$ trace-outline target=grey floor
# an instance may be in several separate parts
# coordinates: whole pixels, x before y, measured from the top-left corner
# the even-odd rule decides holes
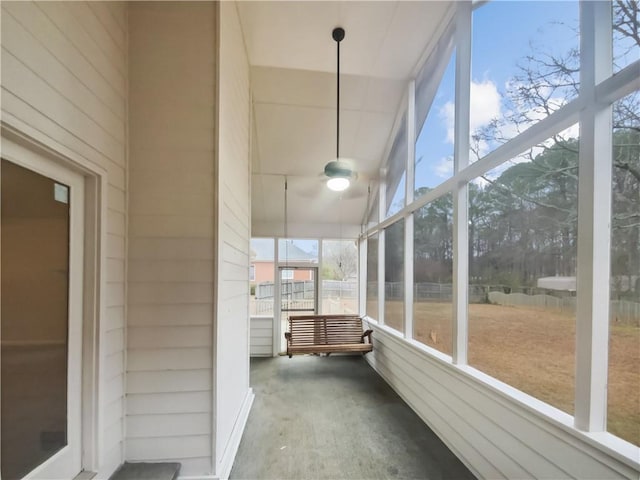
[[[251,383],[256,396],[230,478],[237,479],[473,479],[473,475],[367,363],[362,356],[296,356],[291,359],[284,357],[251,360]]]

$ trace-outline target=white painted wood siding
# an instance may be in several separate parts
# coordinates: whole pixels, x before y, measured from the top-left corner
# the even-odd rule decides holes
[[[213,395],[214,236],[216,68],[216,8],[212,2],[132,2],[129,14],[130,44],[130,108],[129,253],[128,280],[126,460],[131,461],[176,461],[182,463],[181,476],[210,476],[213,470]]]
[[[520,478],[562,478],[591,479],[638,478],[638,472],[611,454],[607,454],[590,443],[587,438],[581,439],[570,433],[566,427],[528,409],[480,382],[459,368],[431,356],[375,324],[369,324],[373,331],[374,351],[365,357],[376,370],[447,445],[479,478],[505,479]]]
[[[249,66],[235,2],[220,2],[219,97],[218,126],[219,130],[218,221],[218,250],[216,336],[216,398],[216,474],[224,478],[229,473],[248,411],[247,406],[252,396],[249,386],[249,288],[250,192],[249,188],[250,102]]]
[[[100,321],[99,397],[97,402],[99,421],[97,467],[106,477],[123,461],[124,308],[126,232],[126,191],[127,5],[123,2],[2,2],[1,28],[2,32],[2,121],[65,155],[70,155],[107,172],[106,252],[106,291],[102,300],[106,303],[106,314]]]
[[[269,357],[273,356],[273,325],[274,321],[273,317],[251,317],[250,322],[250,357]]]

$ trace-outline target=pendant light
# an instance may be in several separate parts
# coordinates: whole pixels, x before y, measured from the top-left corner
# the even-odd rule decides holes
[[[328,177],[327,186],[330,189],[336,191],[342,191],[348,188],[350,185],[353,173],[348,163],[340,159],[339,143],[340,133],[340,42],[345,38],[345,29],[338,27],[332,31],[332,37],[336,43],[337,47],[337,89],[336,112],[337,116],[336,123],[336,160],[329,162],[324,169],[324,174]]]

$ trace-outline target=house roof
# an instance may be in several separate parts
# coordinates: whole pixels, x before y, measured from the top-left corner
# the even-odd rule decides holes
[[[251,262],[274,262],[274,244],[272,239],[265,239],[255,238],[251,240]],[[286,244],[286,252],[288,261],[300,261],[309,262],[317,260],[317,256],[303,250],[295,244],[292,240],[288,240]],[[279,239],[279,250],[282,251],[285,249],[285,239]]]

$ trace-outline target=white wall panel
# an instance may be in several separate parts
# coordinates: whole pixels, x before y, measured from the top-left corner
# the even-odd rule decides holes
[[[210,348],[211,344],[211,326],[158,326],[151,329],[144,327],[130,327],[128,333],[128,346],[131,351],[142,349],[167,348],[179,349],[182,348]]]
[[[38,6],[63,34],[66,38],[76,46],[84,58],[89,59],[96,70],[124,97],[126,96],[126,79],[123,73],[126,69],[126,57],[119,59],[106,48],[93,38],[93,34],[98,32],[89,31],[83,26],[91,19],[77,20],[83,16],[75,10],[72,2],[60,9],[60,5],[53,2],[38,2]]]
[[[131,461],[176,461],[182,463],[181,475],[210,475],[213,471],[212,401],[213,375],[214,254],[215,136],[215,101],[216,11],[213,2],[135,2],[130,5],[129,27],[130,87],[130,161],[127,368],[127,431],[126,458]]]
[[[171,437],[187,435],[210,435],[211,416],[210,413],[184,413],[179,415],[153,414],[139,415],[133,416],[128,422],[128,427],[127,436],[132,439],[140,437],[144,438],[155,437]]]
[[[138,458],[142,461],[176,461],[182,463],[181,474],[188,475],[185,471],[189,472],[186,459],[193,458],[208,457],[210,465],[211,439],[210,433],[203,435],[176,436],[164,437],[156,437],[151,441],[146,438],[133,438],[127,440],[127,450],[132,457]],[[206,472],[192,472],[193,475],[201,475]],[[207,466],[206,461],[202,465]]]
[[[209,412],[211,408],[212,397],[211,392],[173,392],[175,393],[153,394],[139,394],[127,400],[127,412],[132,415],[137,414],[162,414],[185,413],[198,413]]]
[[[113,306],[106,309],[107,314],[110,320],[108,328],[111,330],[116,329],[120,329],[124,328],[124,306]]]
[[[126,380],[127,390],[127,395],[133,395],[139,393],[149,394],[156,393],[188,392],[211,391],[212,385],[210,369],[191,369],[189,370],[166,370],[152,371],[128,372]]]
[[[220,10],[219,87],[219,103],[218,206],[218,301],[216,317],[216,390],[218,394],[216,400],[216,474],[224,479],[229,474],[253,396],[249,386],[249,321],[248,308],[249,300],[248,277],[249,271],[250,213],[249,176],[250,164],[250,92],[249,67],[235,2],[222,2],[218,5]]]
[[[210,368],[212,361],[211,349],[207,347],[199,348],[195,348],[189,344],[189,347],[181,348],[160,348],[138,349],[131,351],[127,358],[128,371],[148,371],[156,369],[189,370]],[[210,329],[208,333],[210,337]]]
[[[116,74],[107,66],[103,66],[98,59],[88,54],[86,45],[82,42],[72,41],[77,36],[74,32],[81,28],[77,20],[70,19],[65,25],[66,29],[60,27],[56,20],[65,17],[64,10],[67,6],[57,8],[63,12],[57,14],[45,13],[52,7],[46,4],[29,2],[10,2],[3,5],[3,13],[7,12],[35,38],[39,40],[43,48],[47,50],[51,56],[59,60],[62,65],[74,74],[84,85],[88,86],[97,98],[120,118],[125,119],[125,101],[126,93]],[[126,42],[126,35],[125,30],[118,32],[113,32],[113,36],[120,37],[122,42]],[[126,10],[122,4],[114,7],[126,18]],[[127,63],[123,54],[121,63]]]
[[[251,317],[250,322],[250,356],[255,357],[262,356],[271,357],[273,354],[273,317]]]
[[[128,323],[129,327],[144,326],[154,327],[165,326],[180,326],[211,325],[211,320],[206,315],[211,312],[211,305],[203,304],[196,305],[193,304],[189,305],[134,305],[129,307],[128,312]]]

